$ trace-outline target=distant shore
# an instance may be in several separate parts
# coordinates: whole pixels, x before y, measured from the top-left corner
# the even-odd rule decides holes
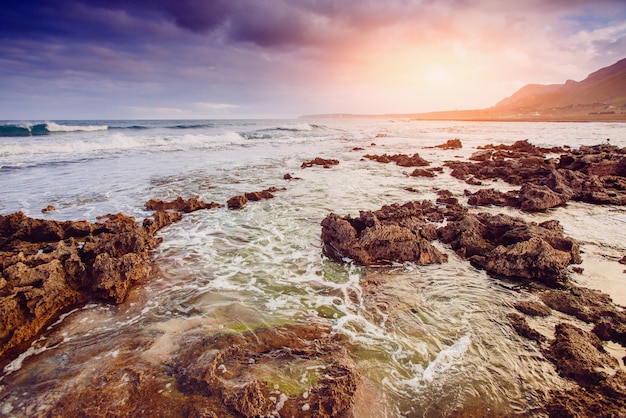
[[[551,113],[526,113],[504,114],[492,109],[485,109],[483,110],[469,110],[447,111],[407,114],[352,114],[344,113],[322,114],[304,115],[299,117],[300,119],[353,118],[386,118],[441,121],[461,121],[484,122],[626,122],[626,113],[604,113],[600,112],[578,113],[557,112]]]

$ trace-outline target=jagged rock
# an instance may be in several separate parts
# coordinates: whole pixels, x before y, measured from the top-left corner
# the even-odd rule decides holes
[[[365,158],[382,163],[394,162],[398,165],[404,167],[416,167],[427,166],[431,164],[416,153],[411,156],[405,154],[387,155],[389,154],[377,155],[365,155],[364,158]]]
[[[42,209],[41,212],[41,213],[45,213],[53,211],[56,211],[56,207],[52,205],[48,205],[47,207]]]
[[[442,144],[434,146],[433,148],[443,149],[447,150],[456,149],[460,149],[462,148],[462,144],[460,140],[461,139],[455,138],[457,139],[451,139]]]
[[[412,177],[423,177],[432,178],[436,176],[436,175],[433,171],[429,170],[421,169],[416,169],[409,175]]]
[[[70,307],[78,306],[94,299],[99,299],[114,303],[122,303],[133,285],[148,276],[150,271],[149,252],[161,241],[153,235],[161,228],[179,219],[180,214],[170,214],[160,211],[152,219],[147,218],[141,226],[131,217],[120,214],[103,217],[96,223],[31,219],[20,212],[0,217],[0,263],[1,269],[0,315],[3,319],[0,323],[0,365],[5,364],[13,356],[25,348],[42,329]]]
[[[539,225],[501,214],[495,215],[480,213],[478,214],[465,214],[460,219],[448,222],[447,226],[437,229],[440,239],[451,246],[461,256],[468,259],[475,265],[494,275],[515,278],[520,278],[539,281],[553,286],[565,281],[567,277],[567,265],[581,262],[578,242],[564,236],[558,222],[546,222]]]
[[[287,190],[284,188],[271,187],[258,192],[247,192],[243,195],[234,196],[227,201],[228,209],[239,209],[246,205],[250,201],[259,201],[265,199],[270,199],[274,198],[273,192],[282,191]]]
[[[468,197],[468,204],[474,206],[488,206],[492,205],[499,206],[508,206],[517,207],[519,204],[519,197],[517,193],[513,192],[508,192],[504,193],[492,188],[487,189],[480,189],[474,193],[467,191],[465,193]]]
[[[580,287],[568,287],[570,288],[559,290],[555,289],[540,293],[541,300],[549,307],[553,309],[573,316],[587,323],[594,323],[599,321],[604,318],[616,318],[621,322],[626,322],[626,316],[615,307],[610,296],[597,290]]]
[[[522,186],[519,192],[519,208],[524,211],[533,212],[543,211],[555,207],[564,205],[567,200],[564,196],[556,193],[546,186],[530,184],[527,183]]]
[[[556,326],[555,337],[546,353],[548,358],[555,364],[559,374],[581,385],[572,391],[551,391],[552,398],[547,405],[547,409],[551,417],[572,416],[599,416],[614,417],[626,415],[626,373],[619,369],[616,359],[605,351],[600,340],[593,334],[582,330],[571,324],[561,323]]]
[[[203,209],[210,209],[222,207],[222,205],[216,202],[206,203],[194,197],[186,200],[179,196],[173,201],[168,202],[157,199],[152,199],[146,203],[146,209],[156,211],[172,210],[180,212],[187,213]]]
[[[229,209],[239,209],[246,205],[248,201],[247,197],[244,195],[239,195],[232,197],[227,201],[227,205]]]
[[[323,167],[324,168],[330,168],[330,166],[339,164],[339,160],[333,159],[325,159],[318,157],[315,158],[315,159],[303,162],[301,166],[301,168],[308,168],[313,166],[314,165],[319,165]]]
[[[441,263],[447,261],[447,257],[428,242],[436,238],[436,230],[429,220],[442,219],[442,215],[432,203],[428,202],[419,203],[412,202],[401,206],[397,205],[386,206],[375,212],[361,212],[359,218],[343,217],[331,213],[322,222],[322,240],[324,244],[324,250],[327,255],[338,260],[348,257],[361,264],[368,265],[410,261],[422,264]]]
[[[618,361],[605,351],[601,340],[595,335],[568,323],[561,323],[556,326],[554,339],[547,354],[555,364],[560,374],[577,382],[583,386],[595,386],[608,379],[610,375],[607,368],[619,369]]]

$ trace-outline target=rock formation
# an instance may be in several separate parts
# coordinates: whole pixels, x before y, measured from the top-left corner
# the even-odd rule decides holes
[[[149,253],[160,241],[154,234],[161,228],[180,219],[181,214],[158,211],[153,218],[147,218],[141,226],[134,218],[121,214],[104,216],[98,223],[43,220],[29,218],[21,212],[0,217],[0,314],[3,319],[0,325],[0,363],[4,363],[14,354],[21,350],[47,325],[65,311],[93,299],[98,299],[111,303],[121,303],[133,285],[147,278],[150,272]]]
[[[421,264],[441,263],[447,261],[447,257],[429,243],[437,237],[436,229],[427,219],[442,219],[442,217],[437,208],[430,202],[412,202],[401,206],[397,205],[386,206],[375,212],[360,212],[359,218],[353,218],[348,215],[344,217],[331,213],[322,222],[322,240],[324,244],[324,251],[328,256],[340,260],[347,257],[365,265],[386,264],[393,262],[404,262],[409,261]]]
[[[333,159],[325,159],[318,157],[317,157],[312,160],[306,161],[302,163],[301,168],[307,168],[312,167],[315,165],[319,165],[323,167],[324,168],[329,168],[333,165],[335,165],[339,164],[339,160]]]

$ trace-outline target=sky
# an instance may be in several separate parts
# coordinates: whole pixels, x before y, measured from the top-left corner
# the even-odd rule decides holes
[[[592,72],[626,57],[626,0],[46,0],[4,1],[0,7],[0,120],[255,118],[291,118],[306,114],[335,113],[370,114],[409,113],[491,107],[526,84],[564,83],[566,79],[581,80]]]

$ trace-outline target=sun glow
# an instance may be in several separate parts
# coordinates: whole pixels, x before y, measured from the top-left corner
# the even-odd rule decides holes
[[[428,70],[426,74],[426,79],[428,82],[439,83],[446,82],[450,80],[450,73],[446,69],[439,67],[433,67]]]

